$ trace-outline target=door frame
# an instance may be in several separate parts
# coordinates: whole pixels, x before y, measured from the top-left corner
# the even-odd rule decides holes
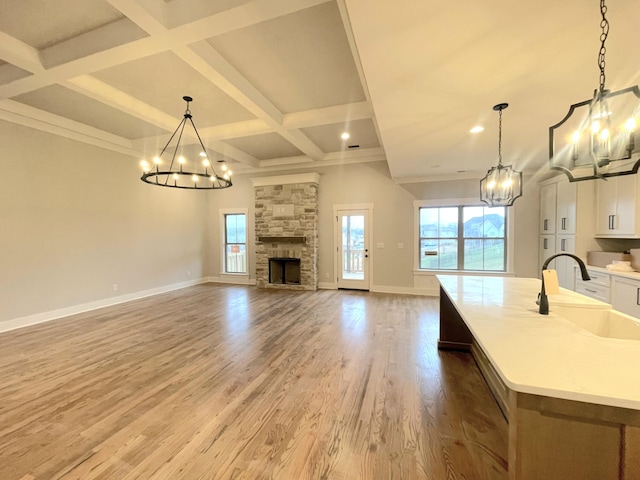
[[[371,291],[373,275],[373,250],[372,246],[373,242],[373,214],[374,206],[371,202],[366,204],[349,204],[333,205],[334,229],[334,267],[336,283],[336,289],[338,288],[341,269],[342,268],[340,256],[338,254],[341,241],[341,228],[339,228],[337,219],[340,213],[347,213],[350,211],[367,211],[367,219],[368,223],[366,224],[368,245],[364,248],[368,248],[368,286],[362,291]]]

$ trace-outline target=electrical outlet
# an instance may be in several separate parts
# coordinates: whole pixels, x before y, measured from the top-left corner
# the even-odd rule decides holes
[[[191,277],[191,272],[189,269],[187,272],[187,276],[190,277]]]
[[[113,284],[112,287],[113,291],[118,291],[118,284]]]
[[[330,275],[327,271],[327,273],[325,273],[325,277],[328,278],[330,277]]]

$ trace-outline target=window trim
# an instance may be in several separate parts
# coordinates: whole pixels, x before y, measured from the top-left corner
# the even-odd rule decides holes
[[[230,209],[219,209],[220,233],[220,237],[221,241],[219,253],[220,253],[220,275],[227,275],[237,277],[248,277],[250,274],[250,251],[249,232],[248,225],[249,221],[248,208],[232,208]],[[246,247],[246,272],[226,272],[226,215],[245,215]]]
[[[460,274],[507,275],[513,275],[514,253],[515,216],[513,213],[513,207],[506,207],[506,219],[507,223],[506,240],[506,246],[507,250],[505,272],[495,270],[487,271],[482,270],[430,269],[420,268],[420,234],[419,227],[421,207],[451,207],[474,206],[487,206],[477,198],[453,198],[451,199],[421,200],[414,200],[414,239],[415,243],[414,254],[414,272],[421,272],[439,274]]]

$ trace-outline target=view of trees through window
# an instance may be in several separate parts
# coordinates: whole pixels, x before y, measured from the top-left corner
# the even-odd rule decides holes
[[[426,207],[420,208],[419,220],[420,242],[420,269],[476,270],[483,271],[505,271],[506,245],[505,226],[505,207],[467,206],[458,206],[454,207]]]

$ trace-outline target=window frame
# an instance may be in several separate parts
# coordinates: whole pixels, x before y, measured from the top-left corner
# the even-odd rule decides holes
[[[248,208],[233,208],[231,209],[219,209],[220,221],[220,235],[221,239],[220,260],[220,271],[221,275],[240,276],[249,276],[250,267],[249,263],[250,253],[249,251]],[[245,243],[240,243],[236,242],[232,243],[227,243],[227,216],[231,215],[244,215],[245,219]],[[244,245],[246,254],[245,268],[245,272],[227,272],[227,245]]]
[[[513,275],[514,243],[514,223],[513,207],[506,207],[505,218],[506,225],[505,232],[505,270],[486,270],[444,269],[420,268],[420,248],[421,244],[420,219],[420,208],[451,208],[477,206],[488,206],[476,198],[463,198],[461,199],[421,200],[414,201],[414,236],[416,243],[416,248],[414,248],[414,266],[415,272],[429,272],[439,274],[459,274],[506,275]],[[459,257],[464,250],[460,243],[465,241],[465,237],[456,236],[450,238],[458,240]],[[459,208],[459,217],[462,216],[463,209]],[[467,240],[473,239],[477,237],[468,237]]]

